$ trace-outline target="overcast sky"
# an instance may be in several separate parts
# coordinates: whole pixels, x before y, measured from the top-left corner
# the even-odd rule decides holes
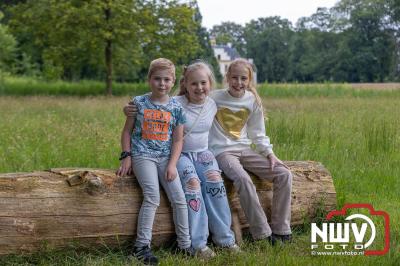
[[[338,0],[235,0],[197,0],[203,19],[203,26],[209,29],[214,25],[219,24],[222,22],[231,21],[243,25],[253,19],[256,19],[260,17],[279,16],[290,20],[294,26],[298,18],[306,16],[307,17],[315,13],[318,7],[333,7]]]

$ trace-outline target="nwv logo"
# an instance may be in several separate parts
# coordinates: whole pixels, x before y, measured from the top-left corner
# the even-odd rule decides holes
[[[365,255],[382,255],[387,253],[389,249],[390,238],[389,227],[389,216],[386,212],[380,211],[375,211],[371,204],[346,204],[341,211],[333,211],[328,214],[326,218],[329,220],[335,216],[345,216],[348,209],[354,209],[367,208],[369,211],[371,216],[383,216],[385,223],[381,231],[384,233],[385,246],[383,250],[367,250],[367,248],[373,244],[376,238],[377,230],[375,224],[368,215],[358,214],[350,215],[344,219],[350,222],[342,223],[323,223],[320,227],[315,223],[311,223],[311,250],[315,249],[332,250],[336,248],[341,248],[344,250],[350,248],[358,251],[365,250]],[[356,243],[350,246],[350,242],[353,238]],[[366,234],[369,227],[370,234]],[[366,239],[366,235],[370,235],[368,239]],[[360,223],[355,223],[356,220]]]
[[[356,243],[364,243],[363,248],[366,248],[372,244],[375,238],[376,234],[376,229],[374,224],[370,218],[364,215],[360,214],[355,214],[347,217],[345,220],[351,220],[357,218],[363,219],[367,223],[362,223],[360,228],[357,223],[322,223],[322,229],[317,226],[317,224],[313,223],[311,225],[311,242],[316,243],[317,241],[317,237],[318,235],[323,243],[350,243],[350,227]],[[371,229],[371,235],[369,240],[365,243],[364,240],[368,225]]]

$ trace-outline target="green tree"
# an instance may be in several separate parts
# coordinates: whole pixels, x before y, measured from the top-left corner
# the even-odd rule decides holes
[[[222,45],[226,45],[230,42],[234,48],[235,48],[242,57],[246,57],[246,42],[244,34],[244,27],[239,24],[232,22],[223,22],[219,25],[214,25],[210,31],[210,35],[215,38],[216,44]]]
[[[335,12],[341,23],[337,23],[340,27],[341,31],[340,35],[340,44],[337,52],[338,58],[337,64],[335,67],[335,72],[342,73],[348,73],[344,80],[356,82],[366,82],[383,81],[389,78],[395,67],[396,49],[396,39],[395,34],[396,30],[391,22],[391,11],[387,0],[343,0],[334,7]],[[336,81],[344,77],[335,77]]]
[[[34,50],[39,58],[36,58],[41,65],[45,76],[49,78],[64,78],[75,79],[79,78],[84,66],[95,69],[100,69],[105,72],[107,94],[112,94],[113,46],[119,43],[123,43],[125,39],[134,41],[136,37],[134,36],[136,21],[136,14],[133,10],[132,2],[118,0],[114,1],[104,0],[81,1],[55,0],[43,0],[33,1],[29,0],[11,8],[12,17],[9,23],[21,41],[23,51],[29,51]]]
[[[8,27],[0,23],[0,72],[3,71],[10,71],[14,62],[15,58],[16,42],[15,38],[9,33],[8,28]],[[1,11],[0,14],[0,22],[3,17],[3,13]]]
[[[206,28],[202,27],[202,17],[196,0],[190,3],[192,7],[195,11],[194,18],[196,25],[196,35],[197,35],[200,48],[194,58],[190,58],[190,60],[197,59],[201,59],[205,61],[213,68],[213,72],[217,81],[220,82],[222,81],[222,77],[219,68],[218,62],[214,54],[214,52],[211,46],[210,36]],[[190,61],[181,63],[187,64],[191,62]]]
[[[286,19],[282,19],[279,17],[270,17],[266,18],[260,18],[257,20],[252,20],[250,23],[246,24],[244,34],[247,44],[246,43],[247,57],[255,59],[253,60],[257,68],[257,76],[260,82],[267,81],[271,82],[282,81],[287,81],[289,74],[288,68],[289,60],[289,45],[293,32],[291,23]]]
[[[181,64],[185,63],[196,56],[201,50],[201,46],[199,42],[199,36],[197,35],[198,27],[195,17],[196,11],[192,6],[190,2],[187,4],[180,4],[176,1],[163,1],[145,1],[140,7],[140,14],[141,18],[139,24],[141,30],[145,33],[141,41],[141,45],[145,58],[142,71],[144,77],[148,67],[148,63],[155,58],[160,57],[164,57],[168,58],[177,64]]]
[[[332,69],[336,60],[336,55],[338,35],[332,31],[332,26],[334,22],[330,10],[326,8],[318,8],[316,13],[308,17],[304,17],[299,19],[296,25],[296,32],[291,40],[290,49],[290,64],[288,65],[290,74],[290,80],[305,82],[333,80]]]
[[[394,25],[393,28],[398,30],[394,31],[394,32],[396,40],[396,45],[395,50],[396,50],[395,54],[397,55],[394,61],[394,67],[393,74],[394,78],[398,81],[400,81],[400,31],[397,29],[400,29],[400,1],[398,0],[388,0],[389,2],[389,6],[391,11],[391,15],[392,21]]]
[[[122,81],[131,78],[141,78],[151,59],[162,56],[175,61],[188,57],[197,52],[198,46],[197,37],[194,32],[193,10],[187,4],[181,4],[176,1],[88,0],[28,0],[10,8],[11,17],[10,25],[21,44],[21,50],[27,53],[40,63],[44,75],[51,78],[79,79],[83,77],[88,78],[104,78],[106,82],[106,93],[112,94],[112,81],[115,76]]]
[[[7,26],[3,25],[1,21],[3,17],[3,14],[0,10],[0,90],[3,86],[3,72],[9,72],[12,68],[15,58],[16,41],[12,35],[8,32],[8,30]]]
[[[324,81],[333,79],[332,68],[336,61],[337,37],[335,33],[329,32],[324,32],[317,29],[303,29],[305,30],[297,31],[293,36],[290,46],[290,63],[288,64],[289,72],[289,80],[299,81],[303,82]]]
[[[1,24],[1,21],[3,17],[3,14],[0,10],[0,90],[2,89],[4,81],[3,75],[5,71],[9,71],[14,60],[16,42],[13,36],[9,33],[7,28],[5,25]]]

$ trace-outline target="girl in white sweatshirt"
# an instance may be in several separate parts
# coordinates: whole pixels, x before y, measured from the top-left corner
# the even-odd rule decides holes
[[[256,90],[252,65],[244,59],[236,59],[227,69],[226,78],[228,89],[214,91],[211,96],[217,104],[217,113],[210,131],[209,140],[209,147],[215,156],[221,169],[229,179],[233,181],[239,195],[240,201],[250,227],[250,232],[255,240],[266,239],[273,244],[278,240],[282,242],[291,242],[291,231],[290,227],[292,174],[284,164],[274,155],[269,138],[265,134],[265,122],[261,100]],[[247,171],[251,172],[260,178],[270,180],[273,184],[272,217],[271,226],[267,223],[267,218],[259,201],[255,186]],[[254,143],[255,151],[250,147]]]

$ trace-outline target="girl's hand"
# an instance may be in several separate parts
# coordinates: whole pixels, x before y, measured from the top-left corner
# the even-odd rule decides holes
[[[132,118],[136,117],[137,113],[138,113],[138,109],[136,105],[135,105],[132,101],[128,103],[123,107],[123,110],[124,114],[128,117],[134,117]]]
[[[168,164],[165,172],[165,179],[169,182],[173,181],[177,176],[177,171],[175,166]]]
[[[121,166],[119,168],[116,173],[117,176],[124,176],[128,174],[128,175],[132,174],[132,164],[131,157],[129,156],[125,158],[121,161]]]
[[[272,153],[267,156],[268,161],[269,160],[271,168],[271,171],[273,171],[275,166],[280,165],[281,165],[286,168],[289,169],[288,166],[287,166],[278,158]]]

